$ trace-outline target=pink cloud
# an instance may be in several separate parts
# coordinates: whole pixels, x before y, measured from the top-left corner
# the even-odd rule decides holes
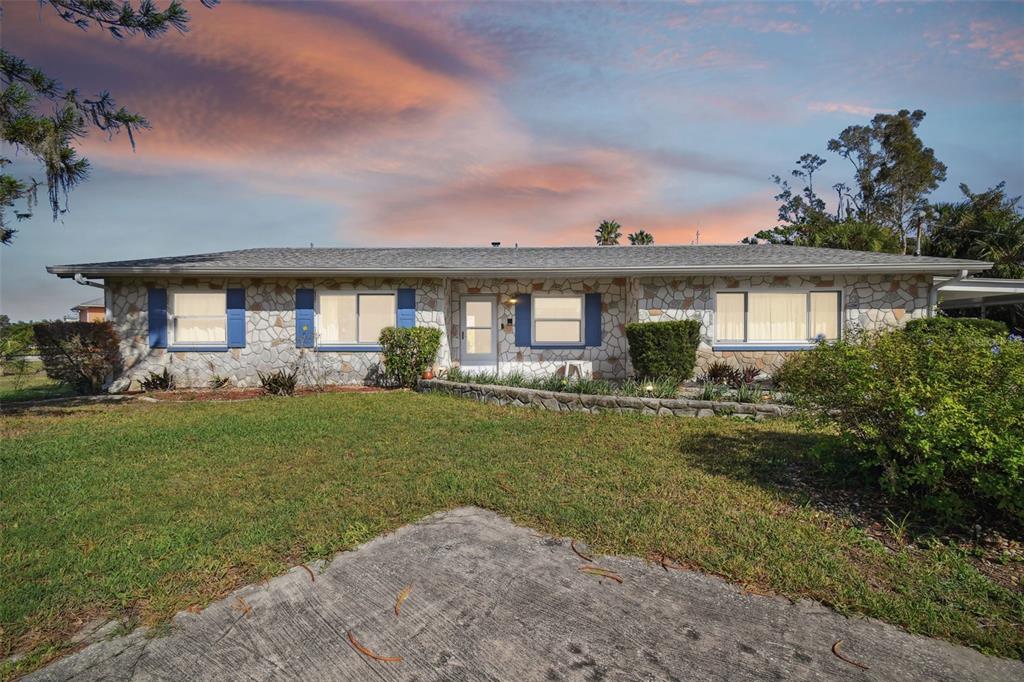
[[[768,20],[762,23],[752,25],[751,29],[757,32],[768,33],[779,33],[791,35],[801,34],[810,32],[810,28],[805,24],[793,21]]]
[[[368,17],[374,10],[368,6],[356,17],[290,11],[282,6],[226,4],[208,12],[198,13],[188,36],[170,35],[160,41],[130,40],[116,44],[118,59],[111,61],[114,51],[105,36],[84,33],[48,15],[39,15],[49,24],[36,41],[22,50],[30,59],[35,51],[60,52],[67,61],[100,66],[119,74],[127,85],[118,90],[120,101],[148,115],[154,127],[138,137],[147,162],[238,166],[295,156],[310,159],[333,154],[335,146],[351,146],[413,126],[428,127],[479,108],[484,93],[478,75],[501,78],[501,68],[445,30],[440,22],[423,21],[416,30],[404,13],[395,13],[392,24],[383,16]],[[107,145],[99,137],[88,140],[85,151],[96,156],[129,156],[128,145]],[[415,51],[392,40],[394,32],[416,45]],[[16,14],[7,21],[37,22],[41,19]],[[24,9],[16,4],[11,9],[23,13]]]
[[[1017,26],[1000,26],[993,22],[975,21],[969,24],[970,35],[966,46],[970,49],[985,52],[1000,68],[1012,68],[1017,67],[1024,62],[1024,28]]]
[[[811,112],[834,113],[841,113],[870,118],[879,113],[890,113],[895,110],[885,108],[842,102],[822,102],[821,101],[808,103],[807,108]]]

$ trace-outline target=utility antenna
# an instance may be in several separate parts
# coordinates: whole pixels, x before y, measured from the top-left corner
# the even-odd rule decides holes
[[[699,246],[700,240],[700,232],[699,227],[696,231],[695,244]]]

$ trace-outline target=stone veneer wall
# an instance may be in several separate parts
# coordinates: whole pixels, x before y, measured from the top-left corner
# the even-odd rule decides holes
[[[474,399],[481,402],[524,407],[534,407],[551,411],[600,413],[607,412],[668,416],[710,417],[715,416],[733,416],[738,418],[759,420],[791,414],[791,406],[765,403],[745,403],[706,401],[687,399],[648,398],[555,392],[507,386],[461,383],[435,379],[419,382],[416,389],[422,392],[438,392]]]
[[[595,377],[624,378],[628,375],[628,352],[624,329],[628,313],[625,278],[530,280],[506,279],[454,279],[450,281],[450,320],[449,324],[453,363],[458,365],[461,342],[461,297],[465,295],[494,295],[498,302],[498,370],[503,374],[516,371],[532,377],[552,374],[561,368],[566,360],[577,360],[587,362],[585,371]],[[507,301],[517,294],[560,293],[582,293],[600,293],[602,306],[602,346],[568,349],[521,348],[515,345],[515,306]]]
[[[106,280],[113,325],[120,337],[125,369],[122,377],[135,383],[153,372],[168,368],[181,387],[203,387],[215,375],[228,378],[233,386],[258,386],[257,373],[298,366],[301,383],[353,384],[366,382],[380,362],[380,352],[325,352],[295,348],[295,289],[302,288],[366,291],[407,287],[416,288],[416,325],[445,329],[447,316],[447,300],[443,293],[443,281],[428,279],[229,279],[164,279]],[[166,349],[150,349],[148,343],[148,287],[163,287],[171,290],[177,286],[196,287],[218,290],[230,287],[244,287],[246,291],[246,346],[219,352],[177,352]],[[440,366],[447,366],[449,359],[448,339],[443,336],[438,361]]]
[[[361,291],[413,287],[417,292],[416,325],[446,329],[436,366],[459,365],[461,295],[474,294],[494,295],[498,302],[498,368],[504,373],[516,371],[533,376],[555,373],[566,360],[584,361],[587,372],[596,377],[620,379],[632,374],[624,328],[627,322],[684,319],[701,320],[703,341],[698,351],[698,368],[716,359],[771,371],[787,354],[775,351],[714,351],[711,346],[714,290],[758,288],[834,288],[843,291],[844,327],[874,329],[900,325],[910,319],[926,316],[930,279],[924,276],[892,277],[872,275],[861,277],[763,277],[617,278],[534,280],[498,279],[451,279],[447,286],[442,279],[279,279],[261,278],[225,279],[111,279],[106,282],[110,319],[120,336],[126,379],[136,381],[167,366],[182,386],[203,386],[216,374],[239,386],[257,385],[257,373],[298,366],[302,383],[364,383],[381,361],[379,352],[325,352],[294,348],[294,293],[296,288],[348,289]],[[214,289],[243,286],[246,290],[247,347],[218,352],[180,352],[148,348],[147,287],[193,286]],[[508,299],[519,293],[602,293],[602,346],[574,349],[519,348],[515,344],[515,313]]]
[[[901,326],[911,319],[927,316],[931,278],[923,275],[895,276],[873,275],[837,275],[832,277],[818,276],[761,276],[741,278],[714,276],[679,278],[641,278],[635,281],[634,288],[639,321],[696,319],[702,322],[702,342],[698,350],[698,370],[719,359],[739,367],[754,366],[769,373],[781,364],[788,353],[775,351],[716,351],[712,349],[714,306],[714,292],[719,290],[776,289],[829,289],[842,291],[844,333],[857,329],[873,330]]]

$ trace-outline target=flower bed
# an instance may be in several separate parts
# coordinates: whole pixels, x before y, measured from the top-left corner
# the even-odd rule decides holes
[[[686,416],[693,417],[734,416],[740,418],[757,420],[788,415],[793,410],[790,406],[767,403],[746,403],[709,401],[681,398],[636,397],[617,395],[599,395],[551,391],[511,386],[457,382],[438,379],[420,380],[416,389],[422,392],[437,392],[471,398],[483,402],[505,405],[537,407],[551,411],[596,413],[605,412],[630,413],[663,416]]]

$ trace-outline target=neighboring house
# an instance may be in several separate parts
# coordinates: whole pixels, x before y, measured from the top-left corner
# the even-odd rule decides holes
[[[378,336],[383,326],[431,326],[445,331],[436,367],[454,366],[535,375],[559,371],[571,360],[596,377],[623,378],[631,374],[624,328],[628,322],[698,319],[702,325],[699,365],[716,359],[771,370],[790,352],[810,347],[816,338],[834,339],[854,328],[887,328],[930,313],[938,297],[938,276],[947,285],[990,266],[984,262],[800,247],[760,245],[704,245],[522,248],[308,248],[254,249],[187,256],[47,267],[59,277],[103,278],[109,299],[110,319],[121,338],[126,377],[135,380],[168,366],[181,385],[203,385],[213,374],[231,378],[239,385],[256,385],[258,372],[298,366],[303,380],[357,383],[370,379],[380,360]]]
[[[77,314],[79,322],[101,322],[105,320],[105,301],[104,297],[99,297],[79,304],[71,308],[71,311]]]

